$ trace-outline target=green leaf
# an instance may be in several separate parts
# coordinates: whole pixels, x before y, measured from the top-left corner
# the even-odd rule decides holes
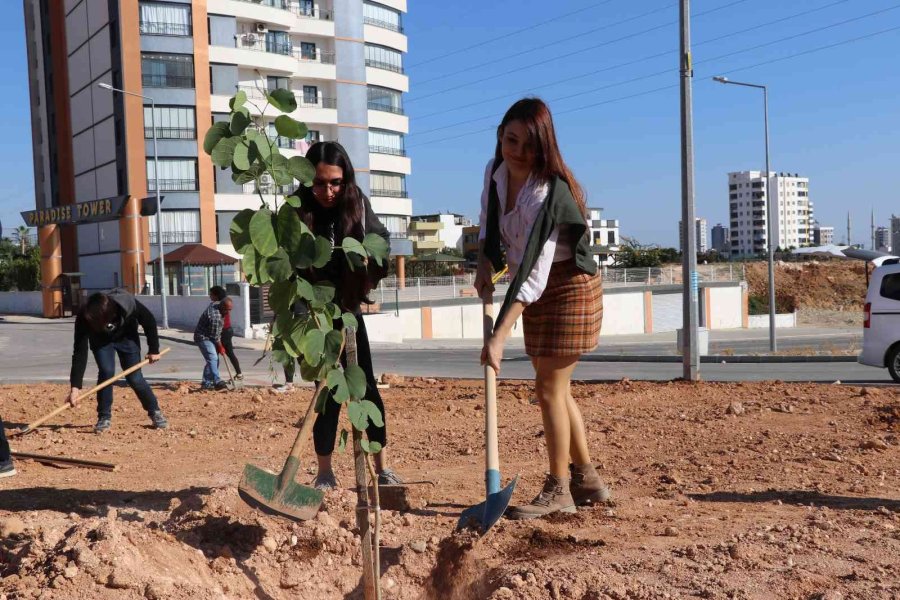
[[[249,230],[250,221],[254,214],[253,209],[244,209],[237,214],[232,221],[229,230],[232,245],[239,254],[244,254],[248,246],[252,247],[252,243]]]
[[[306,381],[319,381],[323,380],[328,372],[328,368],[323,365],[310,365],[303,359],[300,363],[300,369],[301,377]],[[322,412],[319,409],[319,405],[317,402],[317,412]],[[324,408],[324,402],[320,405]],[[327,394],[323,397],[328,398]]]
[[[315,168],[309,160],[304,157],[296,156],[289,159],[289,164],[288,169],[293,178],[309,188],[315,175]]]
[[[326,386],[322,386],[322,387],[316,397],[315,408],[315,412],[319,414],[323,413],[326,407],[326,403],[330,401],[332,397],[330,390]]]
[[[379,453],[382,449],[381,443],[374,441],[370,441],[366,439],[360,439],[360,445],[364,452],[371,454],[375,454]]]
[[[322,236],[317,236],[315,240],[315,257],[311,265],[316,268],[322,268],[330,261],[333,250],[332,243],[326,238]]]
[[[324,355],[325,363],[333,367],[339,360],[343,342],[343,334],[339,331],[331,329],[325,334]]]
[[[258,156],[264,160],[268,160],[272,153],[270,142],[266,134],[258,132],[251,142]]]
[[[300,199],[298,196],[292,195],[293,196],[288,196],[284,198],[285,203],[295,208],[300,208],[301,204],[302,204]],[[290,159],[289,162],[290,165]]]
[[[236,94],[229,101],[229,106],[231,110],[235,110],[243,107],[247,100],[247,93],[243,90],[238,90]]]
[[[325,341],[325,333],[318,329],[311,329],[305,333],[299,346],[299,348],[302,352],[306,361],[311,364],[317,364],[320,360],[324,349]]]
[[[232,178],[235,183],[241,185],[255,181],[259,178],[264,171],[265,167],[257,163],[250,166],[249,169],[239,172],[233,173]]]
[[[253,285],[260,285],[270,281],[266,267],[265,257],[259,255],[253,246],[247,246],[242,256],[242,266],[249,282]]]
[[[364,238],[362,244],[368,254],[369,257],[375,259],[378,265],[383,266],[384,260],[388,257],[390,249],[388,242],[380,235],[373,233],[369,233]]]
[[[295,208],[287,204],[283,204],[278,212],[277,223],[277,236],[280,246],[286,250],[289,255],[293,257],[300,249],[300,246],[303,235],[309,233],[309,229],[301,220]]]
[[[341,429],[340,436],[338,444],[338,448],[340,452],[345,452],[346,450],[348,438],[348,434],[349,432],[345,429]]]
[[[367,257],[367,253],[365,248],[361,242],[349,235],[342,240],[342,248],[345,254],[356,254],[363,257]]]
[[[250,168],[250,162],[249,153],[250,149],[248,145],[242,141],[236,145],[233,156],[233,163],[236,168],[245,171]]]
[[[316,299],[314,288],[307,280],[301,278],[296,279],[297,289],[297,294],[302,298],[308,301]]]
[[[293,178],[288,169],[289,162],[287,158],[280,154],[272,154],[270,158],[270,166],[269,171],[277,185],[291,185],[293,182]]]
[[[340,307],[333,303],[327,303],[324,308],[327,314],[333,319],[337,319],[341,317],[341,311]]]
[[[296,295],[297,284],[292,281],[276,281],[269,287],[268,301],[269,307],[277,314],[282,314],[290,311],[290,307]]]
[[[307,134],[307,126],[287,115],[281,115],[275,118],[274,125],[279,136],[285,137],[291,139],[299,139],[304,138]]]
[[[358,321],[352,313],[346,312],[341,317],[343,324],[345,329],[351,328],[355,330],[358,329]]]
[[[220,121],[213,124],[207,132],[204,138],[203,148],[206,153],[211,155],[216,145],[224,138],[231,137],[231,133],[229,123],[224,121]]]
[[[381,412],[377,406],[372,402],[368,400],[361,400],[359,403],[363,408],[371,422],[378,427],[384,427],[384,422]]]
[[[361,402],[353,401],[348,403],[347,407],[349,420],[350,420],[354,428],[359,431],[365,431],[368,424],[368,416],[366,410],[362,407]],[[343,373],[341,377],[345,376]]]
[[[280,88],[271,91],[267,94],[267,98],[270,104],[283,113],[289,113],[294,112],[297,108],[297,102],[293,92],[285,89]]]
[[[211,154],[212,162],[219,167],[226,168],[231,166],[235,149],[240,140],[238,137],[222,138],[216,145]]]
[[[314,309],[321,309],[328,303],[334,299],[335,289],[333,285],[329,284],[318,284],[313,287],[315,298],[310,301],[310,306]]]
[[[253,245],[260,254],[266,257],[273,256],[279,249],[275,233],[274,224],[274,216],[270,210],[265,207],[256,211],[251,220],[249,229]]]
[[[284,366],[289,366],[296,359],[286,351],[282,349],[272,349],[272,359],[277,362]]]
[[[351,396],[355,400],[360,400],[365,397],[367,386],[365,372],[357,365],[349,365],[345,370],[345,377],[347,381]]]
[[[230,130],[233,135],[238,136],[242,134],[251,123],[248,110],[244,108],[240,111],[232,112],[230,123]]]
[[[340,369],[335,368],[328,373],[326,382],[328,386],[332,391],[332,395],[335,401],[341,404],[345,403],[350,398],[346,380],[343,373]]]
[[[315,241],[312,235],[302,235],[299,247],[291,256],[292,262],[295,267],[299,269],[307,269],[312,266],[316,250],[315,245]]]
[[[293,273],[293,268],[289,257],[283,248],[278,248],[274,255],[266,259],[266,269],[270,276],[275,281],[287,281]]]

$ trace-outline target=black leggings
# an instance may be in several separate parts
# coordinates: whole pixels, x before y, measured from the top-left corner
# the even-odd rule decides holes
[[[10,448],[6,437],[5,430],[2,418],[0,418],[0,462],[5,462],[11,459]]]
[[[234,367],[236,376],[241,374],[241,368],[235,353],[233,343],[234,332],[232,328],[227,328],[222,331],[221,337],[221,341],[227,356]]]
[[[341,405],[334,401],[329,394],[323,412],[318,414],[313,429],[314,446],[317,455],[328,456],[333,453],[336,441]],[[357,313],[358,328],[356,332],[357,359],[359,367],[365,372],[367,387],[365,399],[372,401],[378,408],[381,413],[383,421],[386,421],[384,404],[379,392],[375,378],[373,368],[372,356],[364,320],[361,314]],[[387,445],[386,426],[379,427],[370,422],[366,432],[367,438],[371,441],[380,443],[383,447]],[[287,382],[292,382],[296,365],[284,369]],[[341,357],[341,364],[346,368],[346,352]]]

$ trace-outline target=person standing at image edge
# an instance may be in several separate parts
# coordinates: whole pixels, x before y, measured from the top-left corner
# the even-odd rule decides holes
[[[596,265],[590,253],[584,192],[561,157],[549,108],[538,98],[524,98],[510,107],[498,128],[495,155],[486,168],[481,202],[479,256],[475,287],[482,299],[493,297],[491,270],[503,269],[503,247],[512,282],[495,322],[495,329],[482,350],[482,360],[499,374],[504,346],[518,318],[522,316],[526,351],[536,372],[535,390],[541,411],[549,459],[549,471],[542,490],[529,505],[511,508],[506,515],[513,519],[531,519],[557,512],[575,513],[577,505],[607,501],[610,495],[591,461],[582,414],[571,393],[571,377],[581,355],[594,349],[598,343],[602,314],[602,288]]]

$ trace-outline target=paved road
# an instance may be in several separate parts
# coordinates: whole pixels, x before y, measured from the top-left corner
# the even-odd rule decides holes
[[[37,321],[21,322],[0,318],[0,383],[35,381],[67,381],[71,358],[72,323],[63,321]],[[434,341],[398,346],[378,346],[375,359],[376,371],[423,376],[481,378],[482,371],[478,364],[479,348],[472,342]],[[868,383],[888,383],[890,379],[886,371],[862,366],[854,363],[791,363],[783,364],[701,364],[701,377],[707,380],[775,380]],[[575,378],[594,380],[615,380],[625,377],[636,380],[667,380],[682,376],[681,365],[676,363],[622,363],[584,362],[576,368]],[[162,362],[144,370],[150,380],[198,379],[203,364],[199,352],[190,342],[167,340],[162,344],[173,349]],[[599,354],[629,353],[654,354],[671,352],[675,338],[670,334],[658,334],[653,336],[619,336],[605,339],[598,350]],[[836,345],[858,341],[858,334],[850,330],[798,330],[782,335],[781,348],[820,347],[828,343]],[[742,348],[744,352],[762,352],[768,347],[765,332],[738,331],[717,333],[711,351],[726,347]],[[243,366],[248,384],[271,385],[268,358],[255,367],[253,363],[260,355],[259,349],[239,348],[237,354]],[[533,372],[520,341],[511,343],[500,376],[512,378],[532,378]],[[87,378],[91,380],[94,367],[91,361]]]

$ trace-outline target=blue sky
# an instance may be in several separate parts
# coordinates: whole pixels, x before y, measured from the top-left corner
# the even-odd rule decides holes
[[[554,112],[563,154],[589,193],[589,204],[605,208],[604,218],[619,218],[623,233],[643,241],[676,246],[680,201],[678,93],[677,84],[677,1],[637,2],[623,0],[547,2],[516,0],[438,2],[411,0],[405,25],[411,51],[405,59],[412,86],[405,105],[412,122],[407,147],[414,164],[409,186],[416,212],[454,211],[477,217],[484,165],[494,150],[494,128],[508,105],[526,92],[546,98]],[[695,164],[697,213],[712,224],[728,221],[726,172],[763,167],[762,105],[760,95],[752,90],[711,83],[714,74],[770,85],[771,168],[810,176],[810,193],[820,223],[836,226],[838,242],[843,238],[848,207],[853,213],[853,242],[869,241],[869,212],[874,207],[878,224],[885,225],[892,210],[900,214],[900,102],[900,30],[784,60],[779,59],[900,26],[900,4],[884,0],[796,0],[788,4],[771,0],[698,0],[693,3]],[[26,63],[21,2],[12,2],[0,26],[0,110],[6,124],[0,152],[6,175],[0,182],[0,214],[5,232],[21,223],[17,212],[34,207]],[[537,25],[528,31],[506,36],[519,29]]]

